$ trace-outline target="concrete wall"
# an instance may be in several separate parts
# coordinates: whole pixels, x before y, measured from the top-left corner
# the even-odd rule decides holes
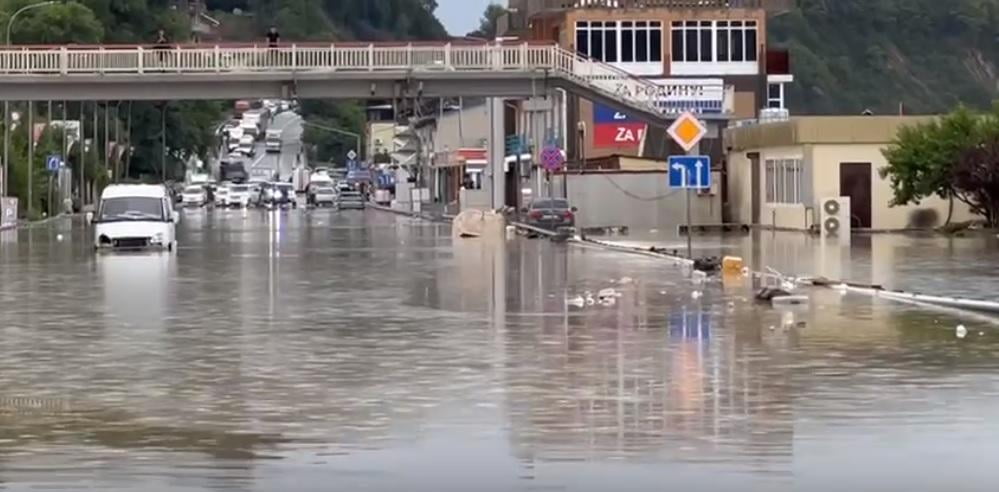
[[[925,199],[917,206],[889,207],[893,194],[889,181],[881,178],[878,170],[888,165],[881,151],[887,144],[858,144],[838,143],[834,144],[809,144],[730,151],[728,155],[728,199],[733,221],[752,224],[752,206],[751,165],[747,153],[759,151],[761,212],[759,224],[776,228],[805,230],[813,223],[814,215],[805,208],[814,207],[822,198],[840,196],[840,164],[846,162],[871,162],[872,202],[872,230],[899,230],[920,227],[936,227],[942,225],[947,216],[948,202],[935,197]],[[801,158],[804,165],[802,191],[805,204],[766,204],[766,186],[765,160],[776,158]],[[964,204],[955,203],[953,221],[977,220]],[[935,220],[922,223],[928,217]]]
[[[577,227],[615,227],[626,226],[632,229],[655,229],[675,231],[677,226],[685,223],[685,192],[669,190],[666,173],[641,172],[637,173],[594,173],[578,175],[568,174],[568,194],[571,204],[578,207]],[[695,224],[716,224],[722,222],[719,196],[699,196],[694,194],[691,199],[692,219]]]
[[[941,226],[947,218],[948,202],[935,197],[925,199],[918,205],[895,207],[889,207],[893,194],[889,181],[880,177],[878,170],[888,165],[882,153],[883,145],[873,144],[862,145],[815,145],[812,150],[815,164],[814,184],[817,198],[839,195],[839,174],[840,162],[870,162],[872,175],[872,230],[892,230],[912,228],[917,225],[914,220],[919,216],[936,215],[936,221],[926,225],[933,227]],[[955,202],[953,221],[967,221],[981,218],[972,215],[964,203]]]

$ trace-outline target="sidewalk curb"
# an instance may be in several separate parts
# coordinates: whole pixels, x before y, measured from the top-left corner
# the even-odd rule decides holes
[[[0,226],[0,231],[4,231],[22,229],[41,226],[59,219],[72,218],[82,214],[73,213],[75,214],[62,214],[33,221],[20,221],[12,225]]]

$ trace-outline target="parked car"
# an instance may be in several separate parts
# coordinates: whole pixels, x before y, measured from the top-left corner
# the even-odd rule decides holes
[[[294,188],[291,183],[281,182],[274,183],[277,193],[276,192],[277,200],[277,205],[286,206],[290,205],[293,208],[297,208],[297,200]]]
[[[228,187],[227,197],[227,205],[231,207],[249,207],[251,203],[251,188],[249,184],[233,184]]]
[[[572,207],[565,198],[547,198],[539,197],[531,202],[528,207],[522,208],[523,219],[526,224],[540,228],[552,230],[557,230],[561,228],[571,228],[575,227],[575,214],[577,211],[576,207]]]
[[[195,206],[199,207],[204,206],[207,202],[207,191],[203,185],[192,185],[185,188],[182,195],[182,204],[185,206]]]
[[[172,250],[175,245],[175,227],[178,217],[174,210],[168,189],[162,185],[123,185],[117,184],[108,186],[103,190],[96,214],[88,211],[86,219],[95,226],[95,249],[140,249],[153,248]]]
[[[260,206],[260,198],[263,186],[267,182],[252,181],[248,183],[250,191],[249,200],[246,206]]]
[[[227,207],[228,205],[229,188],[231,185],[231,183],[223,182],[216,188],[215,192],[214,201],[214,205],[218,207]]]
[[[352,209],[365,209],[365,201],[361,192],[350,190],[340,190],[337,196],[337,208],[341,210]]]
[[[317,207],[333,207],[336,203],[337,196],[336,192],[332,186],[324,186],[320,185],[310,187],[309,200],[310,205]]]
[[[261,184],[261,190],[259,200],[260,206],[271,208],[276,207],[289,206],[296,207],[295,198],[292,186],[287,183],[272,182]]]
[[[238,151],[243,154],[252,158],[255,154],[255,140],[253,136],[244,134],[240,139],[239,144]]]

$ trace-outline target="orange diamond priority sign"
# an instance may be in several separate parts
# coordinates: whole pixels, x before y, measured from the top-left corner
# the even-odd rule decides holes
[[[673,123],[667,130],[667,132],[679,146],[688,152],[695,147],[706,134],[707,130],[704,124],[700,121],[690,112],[683,112]]]

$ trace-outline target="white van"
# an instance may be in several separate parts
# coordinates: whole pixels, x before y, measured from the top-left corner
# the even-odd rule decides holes
[[[170,250],[174,248],[176,241],[175,229],[178,216],[175,211],[167,188],[161,185],[111,185],[104,189],[96,215],[88,213],[88,220],[95,225],[95,249],[143,249],[152,248]]]
[[[266,131],[265,143],[266,147],[266,153],[281,152],[283,131],[279,129],[270,129]]]

